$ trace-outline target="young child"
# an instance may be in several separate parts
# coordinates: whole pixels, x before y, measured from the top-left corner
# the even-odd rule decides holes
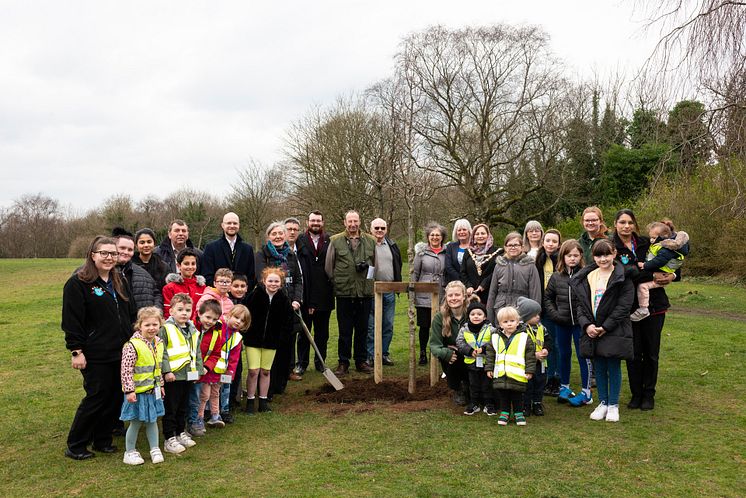
[[[513,307],[503,307],[498,312],[496,316],[499,326],[496,332],[492,334],[491,340],[486,347],[486,364],[487,376],[493,380],[493,391],[499,403],[500,414],[498,420],[498,424],[504,426],[508,424],[512,408],[517,426],[526,426],[526,421],[523,411],[523,393],[526,389],[527,382],[532,378],[535,368],[536,360],[534,343],[526,332],[524,324],[520,323],[519,311]]]
[[[616,250],[609,240],[598,240],[592,248],[594,263],[581,270],[571,282],[572,291],[577,298],[578,323],[584,333],[580,339],[580,355],[593,360],[600,403],[589,416],[593,420],[619,421],[619,398],[621,387],[621,360],[633,360],[633,340],[632,329],[629,313],[634,300],[634,286],[631,279],[626,278],[625,266],[615,260]]]
[[[143,464],[144,460],[135,447],[140,428],[144,425],[150,449],[151,461],[156,464],[164,461],[159,445],[157,418],[164,415],[163,390],[163,380],[161,376],[161,364],[164,348],[163,342],[157,335],[163,321],[160,310],[156,307],[144,307],[138,311],[134,334],[123,347],[121,366],[121,381],[124,394],[124,400],[121,411],[120,420],[130,422],[125,439],[125,451],[123,462],[129,465]]]
[[[675,273],[682,265],[685,257],[689,251],[688,236],[686,232],[680,231],[676,234],[673,233],[674,228],[672,222],[653,222],[647,226],[651,244],[644,263],[638,262],[639,269],[651,272],[658,272]],[[631,321],[640,321],[650,316],[649,306],[650,290],[662,287],[654,281],[640,283],[637,288],[638,309],[631,314]]]
[[[261,282],[251,293],[248,298],[248,308],[251,314],[251,324],[244,338],[244,344],[247,348],[248,355],[247,400],[246,413],[254,414],[255,397],[258,380],[259,387],[259,412],[272,412],[267,399],[270,382],[270,373],[277,348],[280,342],[291,335],[293,324],[293,310],[289,299],[284,289],[285,273],[280,267],[267,267],[261,272]]]
[[[180,453],[197,444],[184,429],[190,392],[194,383],[203,371],[202,357],[199,353],[199,334],[190,318],[192,314],[192,298],[186,293],[177,293],[170,300],[171,316],[160,329],[159,336],[164,342],[165,348],[162,361],[162,370],[165,381],[165,413],[163,419],[163,429],[166,440],[164,450],[171,453]]]
[[[579,242],[573,239],[564,241],[560,249],[556,270],[552,275],[545,290],[543,308],[544,314],[550,318],[555,324],[555,341],[559,354],[560,387],[557,399],[558,403],[568,403],[572,406],[582,406],[592,402],[591,386],[589,373],[591,369],[590,360],[580,355],[579,344],[581,332],[577,319],[575,308],[576,297],[573,293],[570,283],[579,270],[584,266],[583,248]],[[570,387],[570,378],[572,358],[572,346],[573,342],[580,372],[581,384],[581,391],[575,394]]]
[[[486,375],[484,367],[485,353],[485,347],[490,341],[491,336],[495,329],[487,320],[486,307],[477,300],[469,305],[467,309],[468,321],[460,328],[456,341],[457,350],[464,356],[464,362],[467,367],[469,379],[470,401],[463,413],[469,416],[480,412],[482,406],[489,417],[497,414],[494,403],[490,379]]]
[[[241,304],[246,305],[246,298],[248,291],[248,280],[246,276],[238,273],[234,273],[232,279],[229,294],[229,296],[234,305]]]
[[[192,299],[192,303],[196,303],[202,295],[206,287],[204,277],[195,275],[197,267],[197,262],[198,255],[194,249],[187,247],[178,254],[177,259],[177,265],[178,273],[170,273],[166,278],[166,284],[163,288],[163,297],[164,315],[167,319],[170,315],[170,303],[173,296],[178,293],[186,293]],[[197,307],[193,306],[192,313],[189,319],[193,321],[196,319]]]
[[[198,327],[200,331],[200,352],[202,356],[204,372],[195,386],[198,391],[196,407],[193,399],[190,399],[189,427],[188,431],[190,435],[200,437],[205,434],[204,414],[206,406],[209,400],[211,417],[207,425],[213,427],[224,427],[224,423],[219,415],[220,387],[221,387],[219,374],[215,374],[213,370],[220,357],[221,349],[225,341],[223,333],[223,324],[219,321],[222,311],[219,301],[212,299],[202,301],[198,313],[199,318]]]
[[[223,326],[223,332],[224,342],[221,348],[221,356],[216,364],[214,372],[220,375],[221,388],[220,395],[220,416],[225,423],[233,423],[233,416],[230,412],[230,395],[232,383],[236,376],[238,363],[241,357],[243,334],[251,325],[251,315],[247,307],[243,305],[236,305],[228,313]]]
[[[206,287],[202,295],[197,302],[197,307],[199,310],[201,303],[209,299],[215,300],[219,302],[222,310],[221,315],[221,321],[225,322],[225,317],[234,305],[229,295],[229,292],[231,287],[233,274],[231,270],[227,268],[220,268],[215,272],[214,279],[215,287]]]
[[[520,319],[526,326],[526,332],[535,345],[535,368],[534,375],[528,381],[524,395],[524,415],[528,416],[532,413],[537,416],[544,416],[543,397],[544,388],[547,380],[547,359],[553,343],[553,338],[549,330],[541,322],[541,307],[537,301],[524,297],[519,297],[517,301]]]

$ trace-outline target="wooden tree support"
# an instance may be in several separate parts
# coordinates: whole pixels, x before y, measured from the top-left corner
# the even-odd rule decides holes
[[[382,355],[382,294],[391,292],[402,293],[407,293],[411,290],[418,293],[431,293],[431,321],[439,309],[439,284],[418,282],[414,283],[406,282],[375,282],[374,287],[375,296],[374,309],[375,326],[374,333],[374,377],[375,383],[379,383],[383,380]],[[409,330],[409,378],[408,391],[411,395],[416,389],[416,358],[414,330]],[[430,385],[434,387],[440,376],[440,370],[439,363],[436,357],[431,354],[430,361]]]

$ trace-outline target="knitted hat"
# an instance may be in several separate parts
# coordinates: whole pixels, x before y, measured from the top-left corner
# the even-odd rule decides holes
[[[471,311],[475,309],[481,309],[486,316],[487,312],[486,308],[482,303],[478,301],[475,301],[470,303],[467,309],[467,317],[471,312]]]
[[[529,298],[523,297],[519,297],[517,302],[517,306],[519,313],[521,321],[526,322],[535,316],[540,314],[542,309],[539,303]]]

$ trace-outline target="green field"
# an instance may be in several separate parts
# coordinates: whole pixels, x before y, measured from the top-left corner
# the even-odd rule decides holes
[[[673,284],[668,288],[674,307],[667,319],[662,345],[659,391],[654,412],[621,410],[620,424],[589,421],[590,407],[574,409],[546,400],[547,416],[529,418],[527,427],[497,427],[496,418],[463,416],[448,400],[406,404],[327,405],[315,403],[312,393],[324,383],[320,374],[309,372],[303,382],[290,384],[289,393],[276,399],[273,414],[251,417],[238,414],[236,424],[210,432],[182,456],[167,455],[162,465],[124,466],[121,453],[77,463],[63,457],[67,432],[75,410],[83,394],[80,374],[72,370],[60,327],[61,287],[79,260],[0,260],[0,321],[4,346],[0,350],[0,398],[4,414],[0,421],[0,482],[3,496],[328,496],[744,496],[746,486],[746,376],[742,372],[746,355],[746,289],[700,280]],[[384,370],[386,377],[406,377],[405,297],[399,299],[393,354],[396,366]],[[333,320],[330,358],[335,358],[336,331]],[[145,436],[140,434],[140,450],[146,455]],[[624,382],[622,405],[630,398]],[[122,438],[114,441],[123,449]]]

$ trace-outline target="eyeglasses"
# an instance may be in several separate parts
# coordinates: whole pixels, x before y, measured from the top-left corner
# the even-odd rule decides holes
[[[384,230],[386,230],[386,227],[373,227],[373,230],[379,231]]]
[[[102,258],[106,259],[107,258],[115,258],[118,256],[118,252],[102,251],[93,251],[93,253],[95,253],[99,254]]]
[[[519,248],[523,245],[521,244],[507,244],[506,247],[509,248]]]
[[[595,223],[601,221],[598,219],[584,219],[583,222],[586,223]]]
[[[231,281],[215,281],[216,284],[221,285],[230,285],[231,283]]]

